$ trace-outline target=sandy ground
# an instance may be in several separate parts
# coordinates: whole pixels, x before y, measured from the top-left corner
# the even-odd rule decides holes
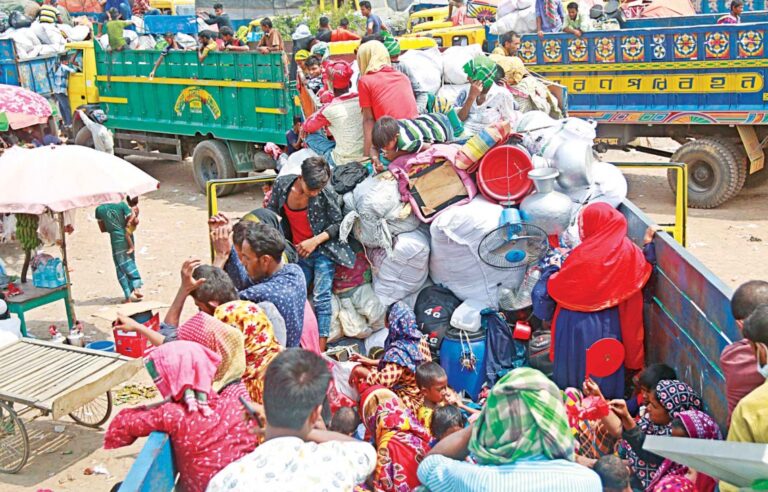
[[[194,186],[190,162],[174,163],[138,159],[131,161],[162,182],[161,190],[143,198],[141,204],[141,223],[137,236],[138,265],[146,284],[144,291],[148,300],[170,302],[177,287],[179,266],[185,257],[208,258],[206,220],[207,216],[206,199]],[[143,439],[126,448],[110,451],[101,450],[103,431],[81,428],[68,421],[63,422],[64,431],[57,433],[50,419],[43,417],[29,424],[33,453],[27,466],[17,475],[0,475],[0,490],[7,491],[50,489],[55,491],[108,490],[126,474],[143,443]],[[732,288],[750,278],[768,278],[768,265],[763,260],[768,252],[768,185],[748,187],[737,197],[716,210],[691,210],[688,231],[689,249]],[[107,235],[100,233],[91,210],[80,210],[77,217],[75,234],[68,238],[74,297],[78,317],[85,323],[87,335],[96,340],[110,338],[109,322],[93,315],[114,309],[121,300],[121,292],[115,278]],[[639,171],[629,174],[630,198],[657,221],[664,222],[671,220],[674,211],[673,197],[663,172]],[[66,324],[63,306],[59,303],[38,309],[28,315],[29,331],[42,338],[47,338],[47,327],[53,323],[62,327]],[[234,218],[260,205],[261,193],[254,188],[222,200],[220,207]],[[0,244],[0,255],[12,272],[19,272],[21,255],[16,247]],[[634,153],[612,152],[603,158],[610,161],[648,161],[654,158]],[[84,468],[102,464],[112,475],[83,475]],[[143,373],[136,381],[152,384]],[[194,307],[189,303],[186,309],[191,314]]]

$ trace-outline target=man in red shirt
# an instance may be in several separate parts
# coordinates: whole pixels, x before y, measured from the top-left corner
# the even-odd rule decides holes
[[[371,158],[377,173],[383,170],[377,150],[372,146],[372,132],[375,121],[384,116],[390,116],[396,119],[414,119],[418,114],[417,104],[409,78],[392,67],[388,51],[384,44],[378,41],[370,41],[360,45],[357,55],[357,61],[361,74],[358,84],[359,101],[363,116],[364,151]]]
[[[757,371],[757,361],[754,349],[750,345],[748,339],[742,339],[729,345],[721,352],[720,365],[725,377],[726,387],[726,396],[728,401],[729,417],[741,399],[765,382],[765,378]],[[768,282],[762,281],[750,281],[737,288],[731,300],[732,313],[739,327],[742,328],[744,320],[749,317],[758,306],[768,303]]]
[[[331,36],[330,41],[333,42],[341,41],[358,40],[362,38],[359,35],[350,30],[349,29],[349,23],[348,19],[342,18],[339,23],[339,27],[331,31]]]

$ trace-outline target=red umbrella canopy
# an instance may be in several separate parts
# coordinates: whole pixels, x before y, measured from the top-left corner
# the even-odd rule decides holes
[[[5,113],[9,125],[11,129],[19,129],[38,124],[46,123],[52,112],[49,102],[43,97],[29,90],[20,87],[0,84],[0,112]]]

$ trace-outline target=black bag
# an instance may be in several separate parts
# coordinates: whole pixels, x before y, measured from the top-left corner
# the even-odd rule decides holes
[[[504,375],[511,370],[522,367],[526,364],[526,347],[524,342],[514,339],[512,329],[508,324],[504,316],[498,312],[490,310],[485,310],[481,313],[482,319],[482,325],[485,330],[486,342],[486,376],[490,387],[494,384]]]
[[[16,29],[31,27],[32,20],[23,13],[19,11],[12,11],[9,17],[9,22],[10,26]]]
[[[424,288],[418,295],[414,309],[417,324],[421,332],[427,335],[427,339],[434,361],[439,360],[439,349],[446,332],[450,326],[450,320],[454,310],[463,302],[449,290],[441,286],[434,285]]]
[[[537,331],[532,336],[528,346],[528,363],[530,367],[538,370],[545,374],[547,377],[551,378],[553,373],[553,364],[550,360],[551,331]]]
[[[348,192],[353,191],[356,186],[367,178],[369,174],[368,169],[358,162],[350,162],[345,165],[337,166],[333,171],[331,180],[331,184],[335,192],[340,196]]]

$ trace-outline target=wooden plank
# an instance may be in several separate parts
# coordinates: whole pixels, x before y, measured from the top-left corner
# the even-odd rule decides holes
[[[21,353],[30,353],[37,350],[41,350],[37,346],[33,346],[24,342],[24,338],[14,343],[3,348],[0,352],[0,367],[8,361],[15,360]]]
[[[83,406],[114,387],[130,379],[144,367],[142,359],[134,359],[127,362],[115,361],[100,371],[85,377],[51,401],[51,406],[54,420],[60,418]]]
[[[725,384],[722,374],[713,368],[708,359],[702,355],[694,344],[688,338],[681,335],[680,326],[670,319],[656,304],[646,309],[646,320],[653,329],[653,340],[648,340],[647,347],[646,363],[665,363],[675,368],[678,378],[687,383],[697,391],[705,403],[707,412],[711,414],[723,429],[726,429],[728,411],[724,388]]]
[[[655,281],[652,287],[655,298],[667,312],[668,315],[680,325],[684,335],[693,340],[710,361],[717,363],[721,352],[731,341],[718,330],[708,315],[701,311],[699,307],[692,303],[685,293],[681,292],[661,270],[657,269]]]
[[[23,342],[31,344],[44,346],[68,352],[74,352],[115,359],[126,361],[131,361],[132,359],[116,353],[112,353],[103,351],[84,348],[68,345],[56,344],[51,342],[31,339],[24,339]]]
[[[35,397],[60,381],[64,380],[77,381],[77,376],[78,372],[98,361],[102,364],[109,364],[110,360],[86,358],[81,357],[63,357],[35,372],[27,377],[19,378],[11,384],[2,387],[3,389],[20,392],[26,394],[31,397]]]
[[[98,371],[110,365],[110,361],[94,359],[78,369],[77,375],[70,378],[63,378],[57,383],[53,385],[47,385],[34,392],[34,395],[39,401],[44,402],[51,401],[74,386],[78,381],[88,377]]]
[[[4,379],[0,385],[0,390],[12,390],[21,386],[34,387],[34,383],[42,378],[51,378],[57,376],[59,372],[66,374],[62,369],[67,367],[76,365],[82,359],[70,357],[54,357],[48,360],[42,360],[23,366],[17,373],[10,377]]]
[[[21,357],[16,358],[7,364],[3,364],[0,368],[3,374],[8,374],[16,372],[31,366],[31,361],[35,361],[39,363],[45,363],[45,361],[52,359],[56,352],[50,349],[43,349],[35,351]]]
[[[173,490],[176,478],[176,470],[174,465],[171,444],[168,434],[153,431],[148,438],[117,492],[169,492]]]
[[[64,291],[67,287],[66,285],[51,289],[47,288],[41,288],[35,287],[30,284],[25,284],[23,289],[24,293],[17,296],[9,297],[5,300],[8,305],[17,304],[22,304],[28,301],[50,295],[60,291]]]
[[[21,346],[16,351],[6,354],[0,361],[0,368],[3,374],[8,374],[19,366],[30,360],[43,360],[42,356],[47,349],[35,347]]]

